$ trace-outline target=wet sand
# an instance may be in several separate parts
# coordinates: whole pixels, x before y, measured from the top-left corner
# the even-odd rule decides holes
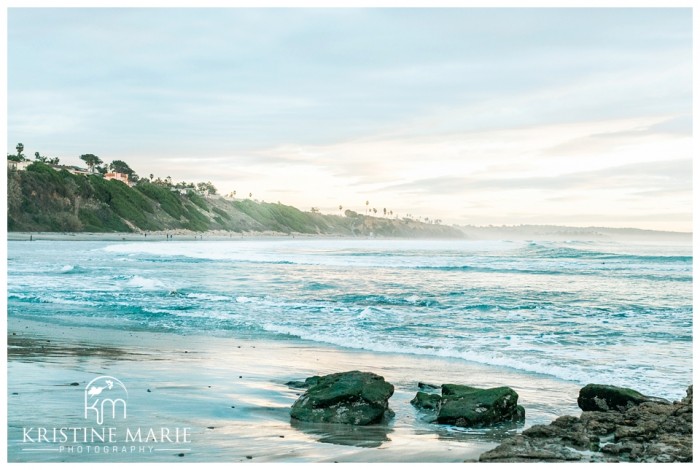
[[[439,384],[447,382],[468,384],[485,387],[509,385],[516,389],[529,416],[523,427],[549,422],[560,414],[577,414],[576,399],[579,385],[453,359],[341,349],[297,340],[276,340],[198,336],[56,325],[11,317],[8,321],[8,461],[172,462],[453,462],[476,461],[480,454],[494,447],[516,428],[474,431],[427,423],[408,402],[416,394],[418,381]],[[102,447],[99,455],[93,452],[59,449],[60,444],[27,442],[23,433],[29,427],[53,428],[95,426],[84,419],[84,388],[93,378],[103,375],[119,378],[128,390],[128,417],[117,427],[142,428],[189,428],[190,442],[150,442],[151,449],[123,452],[119,446]],[[357,369],[374,372],[383,376],[397,388],[389,403],[396,416],[386,424],[361,427],[290,422],[289,408],[302,391],[290,388],[284,383],[310,376]]]

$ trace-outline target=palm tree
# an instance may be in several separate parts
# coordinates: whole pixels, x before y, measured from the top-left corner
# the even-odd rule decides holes
[[[339,210],[341,213],[342,215],[342,212],[343,206],[341,205],[339,205]]]
[[[155,174],[150,174],[149,176],[151,181],[153,181],[154,175]]]
[[[249,198],[252,198],[252,192],[249,193]]]
[[[369,202],[367,199],[366,204],[366,212],[367,214],[369,210],[368,205],[369,207]]]
[[[387,213],[387,209],[385,208],[383,208],[383,213],[386,218]]]
[[[16,147],[18,157],[22,157],[23,156],[22,153],[24,149],[24,145],[22,143],[18,143]]]

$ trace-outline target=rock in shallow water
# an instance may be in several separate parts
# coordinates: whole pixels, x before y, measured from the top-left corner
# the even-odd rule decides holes
[[[431,394],[419,391],[410,403],[417,408],[427,410],[438,410],[440,404],[441,396],[437,394]]]
[[[292,388],[297,388],[304,389],[308,388],[317,384],[320,377],[318,376],[307,377],[304,381],[290,381],[285,384]]]
[[[395,388],[382,377],[372,373],[356,371],[350,371],[319,377],[314,385],[310,386],[306,392],[300,396],[293,405],[291,411],[291,417],[301,421],[320,423],[336,423],[360,425],[374,424],[382,421],[386,414],[391,414],[388,405],[388,400],[393,394]]]
[[[501,387],[486,389],[445,383],[442,387],[442,395],[419,392],[411,402],[417,408],[436,412],[434,420],[441,424],[449,424],[464,427],[485,427],[510,422],[524,421],[525,411],[522,406],[517,405],[518,395],[511,387]]]
[[[450,384],[444,384],[442,388],[442,397],[436,422],[443,424],[452,424],[464,427],[481,427],[504,423],[524,420],[526,410],[521,406],[517,405],[518,395],[511,387],[501,387],[486,389]]]
[[[690,386],[685,399],[674,403],[654,401],[646,401],[621,411],[584,411],[579,418],[568,416],[561,417],[548,425],[538,425],[525,430],[521,435],[507,439],[494,449],[481,455],[480,461],[493,462],[571,461],[614,462],[624,461],[633,462],[692,462],[692,386]]]

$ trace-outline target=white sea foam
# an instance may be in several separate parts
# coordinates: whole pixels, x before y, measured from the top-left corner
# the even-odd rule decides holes
[[[135,275],[128,280],[125,285],[128,287],[141,289],[142,290],[163,290],[167,288],[163,282],[159,280],[155,279],[146,278],[138,275]]]
[[[205,260],[282,264],[297,264],[317,266],[360,267],[424,267],[428,268],[459,267],[465,265],[465,256],[472,257],[487,253],[492,249],[507,250],[514,250],[510,243],[495,241],[443,241],[439,242],[406,240],[345,240],[243,241],[235,241],[216,241],[153,243],[145,242],[109,245],[103,251],[130,256],[156,256],[165,260],[180,257]],[[445,249],[446,245],[449,249],[450,256],[434,257],[435,253]],[[392,256],[387,258],[386,252],[397,251],[403,256]]]
[[[592,363],[572,361],[568,362],[563,358],[558,363],[547,357],[535,358],[531,356],[524,360],[522,355],[511,354],[507,351],[494,351],[475,343],[469,350],[465,350],[445,339],[440,340],[441,346],[406,344],[397,343],[370,336],[363,331],[348,325],[338,325],[333,333],[320,329],[310,329],[289,325],[282,325],[268,322],[261,326],[267,331],[287,335],[295,336],[301,339],[321,342],[348,348],[353,348],[379,352],[424,355],[460,359],[476,363],[518,370],[523,372],[549,376],[585,385],[592,382],[613,383],[618,385],[631,387],[643,393],[655,394],[672,392],[682,397],[684,388],[669,378],[657,377],[654,384],[639,384],[638,370],[622,367],[616,368],[610,367],[610,363]],[[581,351],[578,357],[585,358],[585,352]]]
[[[76,268],[75,267],[74,265],[65,265],[61,268],[61,272],[63,273],[67,273],[72,271]]]
[[[372,316],[372,308],[370,307],[366,307],[358,314],[357,319],[370,319]]]

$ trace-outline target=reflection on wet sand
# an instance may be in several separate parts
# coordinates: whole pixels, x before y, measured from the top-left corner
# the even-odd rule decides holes
[[[12,335],[8,335],[8,357],[18,360],[22,360],[31,362],[36,361],[45,362],[46,358],[57,357],[98,357],[106,359],[121,360],[138,360],[143,358],[145,354],[125,350],[120,348],[105,346],[98,346],[81,343],[72,344],[64,341],[58,341],[33,337],[28,337]]]
[[[340,445],[373,448],[381,446],[383,443],[391,441],[388,436],[394,429],[384,424],[361,426],[354,426],[345,424],[323,423],[308,423],[292,419],[291,424],[293,428],[311,436],[319,442]]]

